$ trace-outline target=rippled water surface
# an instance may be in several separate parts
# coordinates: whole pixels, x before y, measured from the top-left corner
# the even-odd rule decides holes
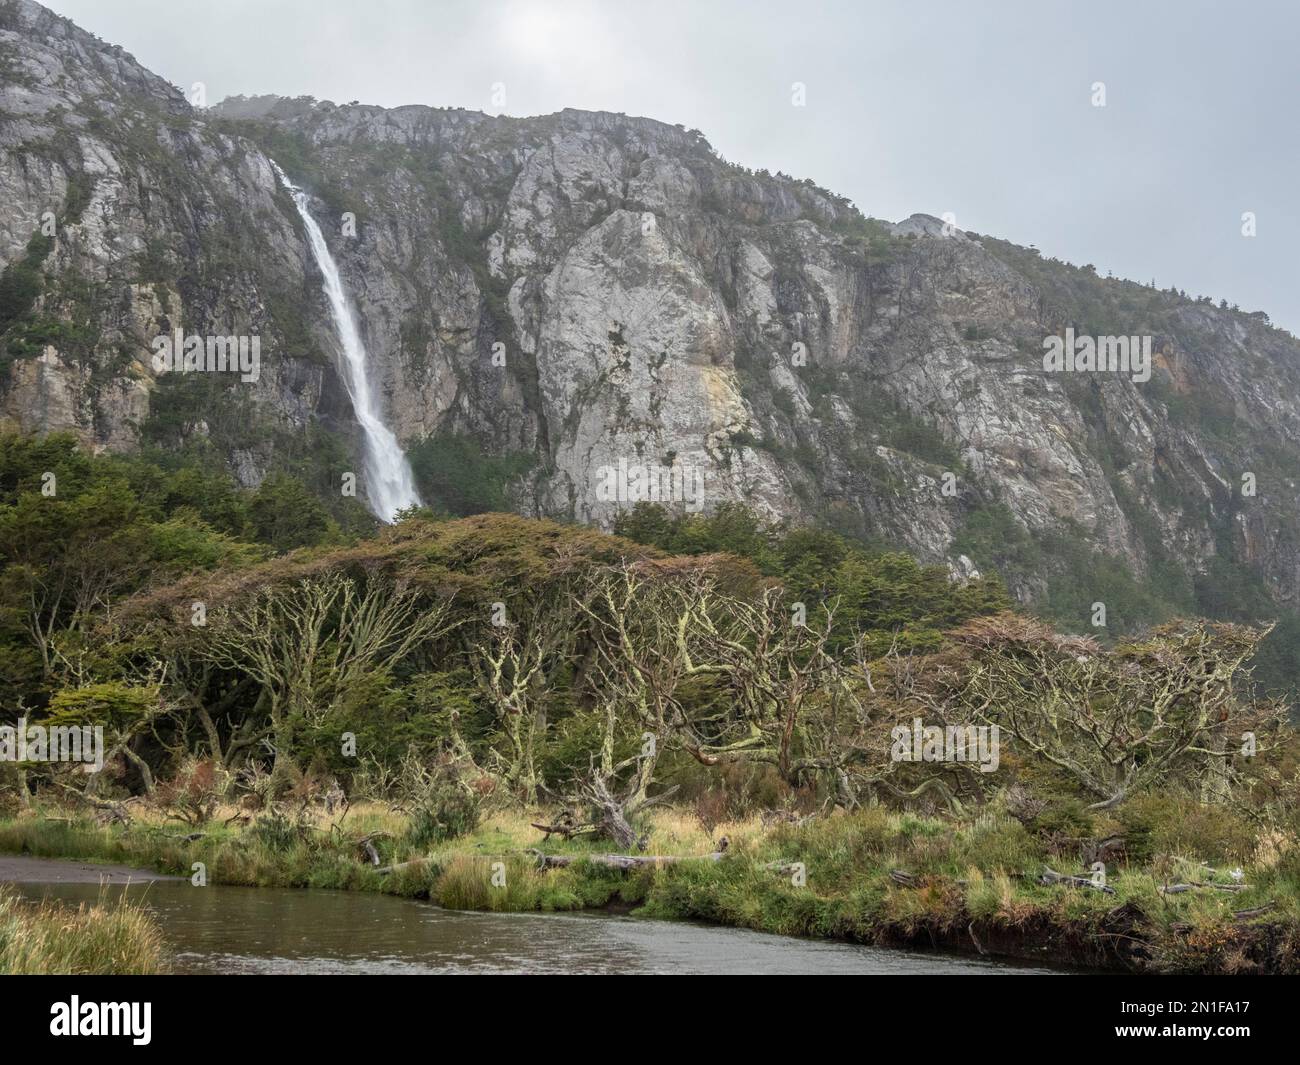
[[[196,973],[667,973],[734,974],[755,973],[901,974],[926,973],[1043,974],[1054,970],[968,958],[812,941],[695,924],[603,915],[483,914],[444,910],[423,902],[374,894],[212,886],[197,888],[182,880],[102,890],[131,893],[156,911],[172,948],[177,971]],[[26,884],[18,888],[31,897],[49,896],[74,903],[95,900],[102,889],[95,883]]]

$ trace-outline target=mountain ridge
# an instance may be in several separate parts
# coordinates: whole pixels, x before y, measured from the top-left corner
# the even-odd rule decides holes
[[[40,289],[30,301],[0,300],[0,427],[26,432],[73,431],[91,448],[201,450],[248,486],[289,467],[325,497],[355,465],[358,445],[314,268],[270,158],[308,188],[356,305],[392,425],[436,486],[452,444],[510,473],[502,489],[519,512],[613,525],[633,501],[600,499],[601,472],[628,463],[702,472],[710,505],[742,500],[772,520],[825,521],[846,533],[902,546],[925,560],[1003,569],[1015,594],[1085,623],[1093,598],[1081,574],[1112,562],[1146,597],[1120,623],[1158,613],[1153,596],[1184,607],[1205,598],[1204,581],[1257,581],[1280,608],[1300,598],[1299,433],[1300,343],[1253,314],[1075,268],[992,237],[963,233],[928,215],[883,224],[811,182],[723,161],[700,134],[652,119],[570,109],[526,119],[415,104],[393,109],[277,97],[228,99],[203,112],[133,59],[27,0],[0,6],[1,259],[6,295]],[[181,322],[188,332],[261,335],[267,366],[254,387],[153,373],[148,342]],[[1155,352],[1151,382],[1042,372],[1042,342],[1070,327],[1090,335],[1151,335]],[[33,244],[46,211],[59,217],[47,250]],[[1243,475],[1254,475],[1257,495],[1241,494]]]

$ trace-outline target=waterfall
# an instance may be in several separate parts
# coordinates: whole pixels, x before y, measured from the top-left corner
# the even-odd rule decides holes
[[[323,290],[327,297],[343,356],[344,378],[363,437],[364,489],[371,509],[382,521],[391,522],[400,509],[420,503],[409,463],[394,434],[383,421],[378,400],[371,386],[368,371],[368,356],[344,288],[337,265],[309,208],[306,193],[291,182],[281,168],[272,161],[277,176],[291,195],[305,226],[314,257],[324,279]]]

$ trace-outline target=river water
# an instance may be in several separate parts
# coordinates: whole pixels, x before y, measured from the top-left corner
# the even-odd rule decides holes
[[[126,891],[156,911],[173,953],[173,968],[184,973],[321,973],[432,974],[438,973],[893,974],[1049,974],[1054,970],[969,957],[895,950],[790,938],[696,924],[591,914],[486,914],[444,910],[428,903],[370,893],[211,886],[197,888],[181,880],[102,889],[111,893]],[[75,904],[97,900],[101,887],[91,883],[23,884],[16,887],[30,898],[51,897]]]

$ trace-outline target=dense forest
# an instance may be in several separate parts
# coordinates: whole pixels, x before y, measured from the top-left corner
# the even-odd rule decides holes
[[[1106,645],[1016,613],[998,578],[955,579],[948,571],[813,528],[768,527],[739,505],[691,516],[644,504],[625,513],[615,533],[495,513],[454,520],[418,510],[375,532],[344,528],[292,477],[273,478],[252,493],[184,461],[86,454],[68,437],[0,441],[0,639],[6,722],[102,724],[109,754],[102,774],[38,762],[0,765],[8,803],[22,806],[83,789],[97,804],[137,796],[184,816],[244,796],[277,815],[337,796],[402,801],[445,835],[474,826],[486,808],[531,809],[636,850],[643,814],[658,803],[716,808],[714,821],[779,810],[791,816],[880,805],[960,816],[996,805],[1039,828],[1069,824],[1076,833],[1155,795],[1185,798],[1286,830],[1294,816],[1294,754],[1285,750],[1286,706],[1251,684],[1249,665],[1265,628],[1187,620]],[[994,769],[971,760],[898,756],[896,738],[914,724],[997,728],[1003,748]]]

